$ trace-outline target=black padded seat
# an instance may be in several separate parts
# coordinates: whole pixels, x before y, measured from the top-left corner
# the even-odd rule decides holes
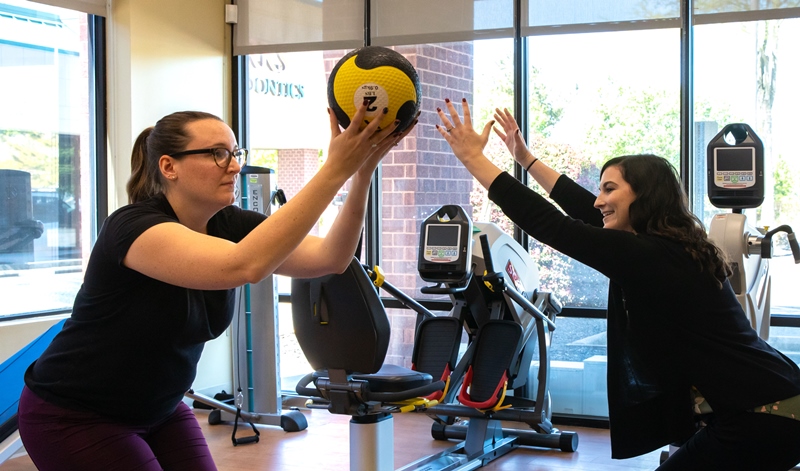
[[[351,377],[356,380],[368,381],[371,392],[400,392],[428,385],[432,382],[432,375],[425,373],[416,371],[396,365],[388,364],[383,364],[379,371],[373,374],[364,374],[354,373]],[[315,372],[313,376],[315,381],[318,378],[328,376],[327,370]]]
[[[378,292],[358,259],[353,258],[347,269],[341,274],[329,275],[313,279],[292,279],[292,300],[293,322],[298,342],[314,372],[301,379],[295,390],[302,395],[331,397],[328,390],[344,387],[336,381],[362,381],[367,383],[368,391],[359,391],[357,401],[401,401],[416,397],[423,397],[443,389],[445,383],[427,373],[396,365],[383,363],[388,349],[390,333],[390,324]],[[313,383],[316,388],[322,387],[324,391],[307,387]],[[340,410],[353,410],[348,407]]]
[[[352,379],[361,380],[365,380],[369,382],[371,391],[378,392],[399,392],[417,388],[431,384],[432,380],[432,375],[425,373],[416,371],[396,365],[388,364],[384,364],[379,371],[373,374],[365,375],[354,374]]]

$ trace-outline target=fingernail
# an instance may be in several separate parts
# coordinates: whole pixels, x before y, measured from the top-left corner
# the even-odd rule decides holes
[[[399,118],[398,120],[397,118],[394,122],[395,125],[398,125],[400,122]]]
[[[445,98],[445,102],[448,103],[450,103],[450,99],[449,98]]]
[[[437,124],[436,123],[435,127],[438,131],[439,128],[439,125]]]
[[[366,97],[363,101],[363,106],[367,106],[369,102],[369,101]]]
[[[466,98],[462,98],[462,102],[466,102],[467,101]]]
[[[442,111],[441,108],[437,107],[437,112],[441,112]]]

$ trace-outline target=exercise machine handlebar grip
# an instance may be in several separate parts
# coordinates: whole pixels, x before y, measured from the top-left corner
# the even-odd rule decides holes
[[[481,246],[486,272],[490,274],[494,272],[493,262],[488,240],[488,235],[484,234],[479,235]]]

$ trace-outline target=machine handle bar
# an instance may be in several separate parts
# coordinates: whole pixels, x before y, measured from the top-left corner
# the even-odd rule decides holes
[[[782,225],[767,232],[764,236],[761,246],[761,252],[762,258],[771,258],[772,252],[772,241],[771,243],[772,236],[779,232],[787,232],[787,239],[796,264],[800,264],[800,248],[797,241],[796,236],[791,227],[787,225]]]
[[[502,283],[504,293],[510,297],[528,313],[544,322],[550,331],[554,331],[556,327],[553,321],[536,307],[520,293],[516,289],[511,283]],[[487,274],[502,277],[502,274],[494,272],[493,263],[487,234],[480,234],[480,242]]]
[[[425,318],[432,317],[436,317],[433,313],[415,300],[385,280],[381,280],[379,287],[388,293],[406,307],[417,312]],[[377,273],[366,265],[364,268],[371,280],[375,283],[377,279]]]

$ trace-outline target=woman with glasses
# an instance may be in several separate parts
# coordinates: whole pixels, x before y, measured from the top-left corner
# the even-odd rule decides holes
[[[727,278],[733,273],[720,250],[709,241],[702,224],[690,211],[677,172],[666,159],[652,155],[615,156],[603,165],[597,197],[531,155],[510,112],[497,110],[495,118],[503,130],[495,129],[517,161],[565,212],[496,166],[482,153],[495,121],[487,123],[480,134],[474,130],[466,100],[462,102],[462,117],[449,101],[438,111],[442,125],[437,127],[460,161],[487,190],[489,198],[528,235],[609,277],[607,320],[608,398],[612,458],[630,458],[673,443],[684,444],[657,469],[661,471],[720,470],[788,470],[800,461],[800,368],[790,359],[762,340],[751,326]],[[696,421],[709,405],[713,412],[705,426],[697,432]]]
[[[361,131],[353,125],[341,131],[334,114],[330,112],[331,137],[327,159],[315,176],[285,205],[269,217],[233,206],[236,182],[247,152],[239,148],[231,128],[214,115],[200,112],[178,112],[165,117],[139,135],[132,151],[132,174],[127,186],[130,203],[111,214],[101,228],[70,318],[42,356],[28,368],[19,407],[19,433],[32,460],[39,470],[216,470],[197,420],[181,398],[192,385],[204,343],[224,333],[234,314],[234,289],[247,283],[256,283],[272,274],[311,278],[345,270],[355,253],[363,223],[370,180],[379,162],[414,126],[400,132],[396,124],[380,131],[376,118]],[[339,190],[352,177],[349,195],[325,238],[308,235]],[[352,122],[363,122],[367,106],[360,107]]]

